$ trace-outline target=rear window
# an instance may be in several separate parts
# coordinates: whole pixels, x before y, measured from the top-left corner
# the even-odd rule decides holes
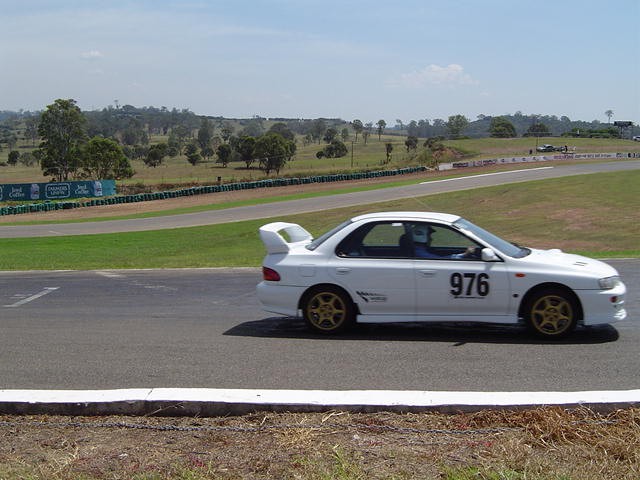
[[[307,249],[312,251],[319,247],[323,243],[329,238],[344,228],[352,223],[351,220],[347,220],[315,239],[309,244],[306,247]]]

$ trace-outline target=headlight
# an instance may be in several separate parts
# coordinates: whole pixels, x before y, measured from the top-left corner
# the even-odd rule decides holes
[[[599,285],[601,289],[606,290],[612,289],[616,287],[620,282],[620,277],[618,276],[613,276],[611,277],[603,278],[598,280]]]

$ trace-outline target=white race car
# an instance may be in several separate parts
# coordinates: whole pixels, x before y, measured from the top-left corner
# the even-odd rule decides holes
[[[624,303],[626,288],[615,269],[603,262],[555,250],[535,250],[514,245],[455,215],[423,212],[382,212],[354,217],[315,239],[298,224],[276,222],[262,226],[258,232],[268,252],[263,262],[263,280],[257,287],[258,297],[266,311],[294,317],[301,315],[311,329],[324,333],[337,333],[356,323],[427,322],[482,322],[506,324],[525,323],[533,333],[546,338],[561,338],[570,333],[578,324],[589,325],[609,323],[627,318]]]

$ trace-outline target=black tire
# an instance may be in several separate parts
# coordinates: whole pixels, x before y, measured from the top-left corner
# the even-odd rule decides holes
[[[309,291],[304,297],[301,304],[304,319],[308,327],[313,331],[325,334],[335,334],[343,331],[352,326],[355,321],[355,308],[351,299],[342,289],[331,285],[327,285],[317,287]]]
[[[538,337],[550,339],[557,339],[566,337],[575,329],[578,317],[578,308],[574,296],[566,291],[559,289],[549,288],[538,292],[529,298],[525,306],[524,313],[524,318],[530,331]]]

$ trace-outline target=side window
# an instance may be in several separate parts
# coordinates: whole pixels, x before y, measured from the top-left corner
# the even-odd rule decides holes
[[[464,235],[457,231],[444,226],[432,225],[433,231],[431,242],[431,246],[435,248],[449,248],[466,249],[470,247],[477,247],[477,244]]]
[[[374,226],[364,238],[362,243],[364,247],[387,247],[391,248],[399,246],[399,238],[404,232],[404,228],[402,223],[379,223]]]
[[[420,222],[411,224],[409,228],[411,233],[415,255],[416,258],[440,260],[477,260],[480,258],[481,246],[460,232],[447,226]]]
[[[373,225],[369,224],[362,227],[353,232],[339,244],[336,250],[336,255],[344,257],[383,258],[407,258],[412,256],[412,252],[406,248],[406,242],[405,225],[401,222],[380,222]]]

